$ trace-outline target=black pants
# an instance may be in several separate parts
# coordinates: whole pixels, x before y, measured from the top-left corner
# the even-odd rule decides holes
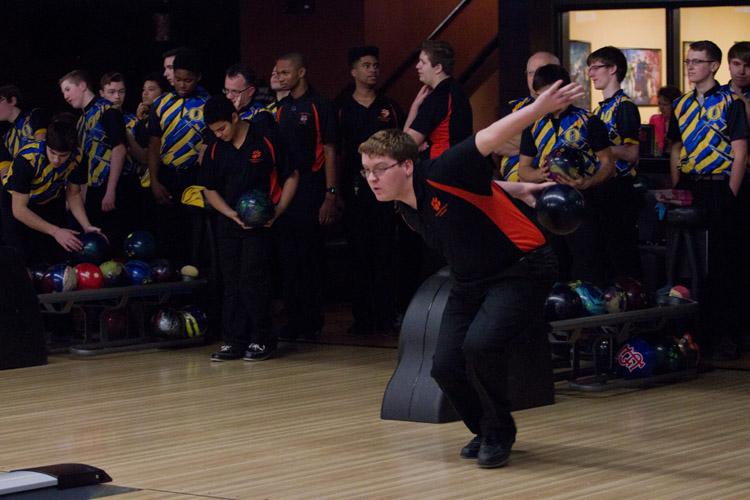
[[[709,353],[724,338],[736,339],[740,329],[740,281],[742,269],[740,265],[740,253],[748,250],[739,246],[742,237],[741,230],[747,223],[739,220],[740,208],[739,200],[732,192],[726,180],[697,180],[683,177],[678,185],[679,188],[691,190],[694,198],[693,206],[704,211],[708,233],[708,246],[707,273],[705,285],[698,299],[701,303],[701,332],[697,338]]]
[[[521,336],[535,333],[529,327],[542,327],[543,307],[548,292],[557,275],[556,259],[551,249],[545,247],[530,254],[496,278],[482,283],[454,283],[443,316],[433,362],[432,375],[471,432],[484,436],[490,436],[510,444],[515,438],[516,427],[510,412],[510,403],[508,399],[508,355],[514,343]]]
[[[376,200],[367,186],[359,187],[357,194],[351,193],[346,202],[345,224],[350,248],[351,261],[352,311],[354,318],[357,323],[370,325],[377,328],[386,328],[392,325],[396,315],[396,216],[394,212],[393,204],[381,203]]]
[[[171,204],[165,205],[155,204],[153,217],[155,217],[154,227],[156,231],[155,236],[157,244],[157,256],[167,258],[173,261],[177,268],[185,264],[191,263],[195,248],[194,235],[194,216],[186,205],[181,204],[182,193],[185,189],[196,182],[196,176],[193,170],[181,172],[162,166],[159,172],[159,179],[172,196]]]
[[[35,265],[43,263],[51,265],[64,262],[70,256],[57,242],[53,237],[30,228],[15,218],[12,213],[11,194],[2,192],[2,228],[4,244],[16,248],[27,266]],[[30,209],[44,220],[60,227],[66,227],[65,200],[62,196],[43,205],[29,205]]]
[[[85,205],[88,218],[93,225],[99,227],[108,238],[113,256],[123,257],[123,244],[127,235],[134,230],[142,229],[141,224],[144,218],[141,212],[142,204],[140,200],[141,192],[137,177],[133,175],[125,175],[120,177],[116,190],[115,209],[108,212],[103,212],[101,205],[106,192],[106,184],[98,187],[88,186],[86,194],[86,201]]]
[[[278,237],[279,254],[282,277],[282,293],[286,307],[289,333],[293,335],[309,335],[320,330],[323,326],[322,299],[325,266],[324,237],[323,227],[312,217],[300,217],[286,213],[274,224]]]
[[[224,342],[246,348],[251,342],[266,346],[275,343],[272,333],[270,310],[270,299],[271,285],[270,274],[273,243],[270,229],[260,228],[250,230],[242,237],[217,237],[217,250],[223,285],[222,322],[222,334]]]

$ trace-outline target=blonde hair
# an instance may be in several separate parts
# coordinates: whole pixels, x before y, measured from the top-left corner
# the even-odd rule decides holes
[[[377,132],[371,136],[359,146],[358,152],[369,156],[384,157],[389,157],[399,162],[409,160],[416,161],[418,154],[418,148],[412,137],[402,130],[396,129],[386,129]]]

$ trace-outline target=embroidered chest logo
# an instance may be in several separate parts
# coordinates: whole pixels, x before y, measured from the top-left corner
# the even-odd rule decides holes
[[[309,113],[301,112],[299,115],[299,124],[302,125],[307,125],[310,115]]]
[[[259,150],[253,150],[250,156],[250,162],[254,164],[260,163],[262,160],[262,152]]]
[[[565,140],[569,143],[575,144],[576,143],[580,141],[581,135],[578,129],[572,128],[568,130],[567,130],[564,135]]]
[[[389,110],[385,108],[384,108],[380,110],[380,112],[378,118],[379,121],[386,123],[390,121],[391,114]]]
[[[630,344],[626,344],[619,353],[617,361],[619,365],[625,368],[630,372],[632,372],[637,369],[641,369],[645,367],[645,362],[643,354],[635,350]]]
[[[435,213],[435,217],[442,217],[447,211],[448,205],[442,203],[437,197],[433,197],[431,201],[431,205]]]

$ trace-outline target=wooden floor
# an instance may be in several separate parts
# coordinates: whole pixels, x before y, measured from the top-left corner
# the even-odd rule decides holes
[[[0,372],[0,471],[64,462],[81,462],[101,467],[113,477],[113,484],[141,489],[114,498],[133,499],[234,498],[248,499],[339,498],[426,498],[749,498],[750,478],[750,371],[713,371],[693,381],[657,388],[613,394],[559,394],[555,405],[516,413],[520,431],[509,467],[485,471],[458,457],[458,449],[471,437],[459,422],[439,425],[379,420],[382,393],[396,363],[396,349],[300,344],[285,344],[282,357],[260,363],[235,362],[218,364],[208,362],[209,348],[126,354],[97,359],[77,360],[55,355],[47,366]]]

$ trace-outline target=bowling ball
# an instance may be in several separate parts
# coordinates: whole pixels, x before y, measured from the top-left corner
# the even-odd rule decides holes
[[[175,281],[177,273],[168,259],[156,259],[150,263],[152,271],[153,282],[159,283]]]
[[[32,265],[28,270],[29,274],[34,288],[37,293],[44,293],[43,286],[43,280],[45,275],[47,271],[50,267],[50,265],[46,263]]]
[[[541,225],[551,232],[558,235],[564,235],[572,233],[579,227],[583,220],[585,205],[583,195],[573,187],[561,184],[557,184],[544,189],[539,196],[536,203],[536,211],[538,220]]]
[[[140,260],[149,260],[154,257],[156,246],[155,240],[151,232],[139,230],[131,233],[126,237],[124,244],[124,251],[128,258]]]
[[[656,366],[657,360],[656,352],[649,342],[644,339],[637,338],[627,342],[619,349],[615,361],[618,374],[626,379],[644,378],[653,375]]]
[[[671,288],[669,292],[669,296],[684,299],[690,299],[691,295],[690,290],[684,286],[678,285]]]
[[[75,270],[77,279],[77,285],[79,290],[90,289],[98,289],[102,287],[104,280],[104,278],[100,269],[97,265],[90,263],[82,263],[75,266]]]
[[[682,354],[685,360],[685,368],[696,368],[700,362],[700,348],[690,333],[686,333],[676,340],[676,344],[679,350]]]
[[[109,244],[105,237],[98,233],[85,233],[78,236],[83,246],[81,250],[73,253],[71,260],[75,263],[90,263],[98,265],[107,259],[109,255]]]
[[[144,285],[152,282],[152,272],[150,266],[145,262],[138,260],[130,260],[124,264],[124,274],[125,282],[130,285]]]
[[[181,268],[180,273],[183,281],[191,281],[195,279],[199,276],[199,270],[194,266],[190,265],[186,265]]]
[[[681,350],[678,344],[673,342],[670,346],[667,355],[667,360],[669,371],[673,371],[672,372],[684,370],[688,367],[686,358],[684,354]]]
[[[182,315],[177,310],[170,308],[162,308],[157,310],[152,319],[152,331],[156,336],[168,338],[182,338],[185,336]]]
[[[556,283],[552,288],[545,302],[545,306],[544,313],[546,321],[553,321],[574,318],[584,316],[585,312],[579,295],[571,289],[568,285],[561,283]]]
[[[58,264],[50,267],[46,272],[42,280],[42,290],[44,293],[65,292],[75,290],[77,283],[76,271],[71,267],[64,264]]]
[[[103,287],[113,287],[122,285],[124,277],[124,267],[122,263],[110,260],[105,262],[100,265],[100,269],[103,277]]]
[[[203,311],[196,306],[188,306],[183,308],[181,312],[185,328],[185,333],[187,337],[193,337],[204,336],[206,333],[208,318]]]
[[[110,309],[102,312],[100,319],[101,326],[106,335],[108,340],[117,340],[126,338],[128,335],[128,323],[127,312],[123,309]]]
[[[607,311],[605,307],[603,292],[597,287],[587,282],[578,280],[570,283],[569,285],[572,290],[579,295],[585,311],[590,315],[597,315],[606,313]]]
[[[656,363],[653,374],[662,374],[670,372],[672,369],[673,362],[671,359],[671,351],[674,346],[672,339],[656,339],[652,344],[654,350]]]
[[[583,154],[579,149],[566,145],[555,147],[548,155],[545,161],[550,173],[550,178],[556,181],[560,179],[560,175],[573,179],[578,179],[586,175],[585,168],[587,162]]]
[[[627,295],[620,287],[613,285],[604,290],[603,297],[605,308],[608,313],[619,313],[627,310]]]
[[[621,277],[616,280],[615,284],[621,288],[625,293],[627,297],[628,310],[644,309],[648,303],[647,296],[640,281],[634,279],[629,277]]]
[[[239,217],[246,226],[253,227],[262,226],[272,219],[275,213],[275,208],[269,194],[259,190],[254,190],[249,192],[242,194],[235,205],[235,209]]]

